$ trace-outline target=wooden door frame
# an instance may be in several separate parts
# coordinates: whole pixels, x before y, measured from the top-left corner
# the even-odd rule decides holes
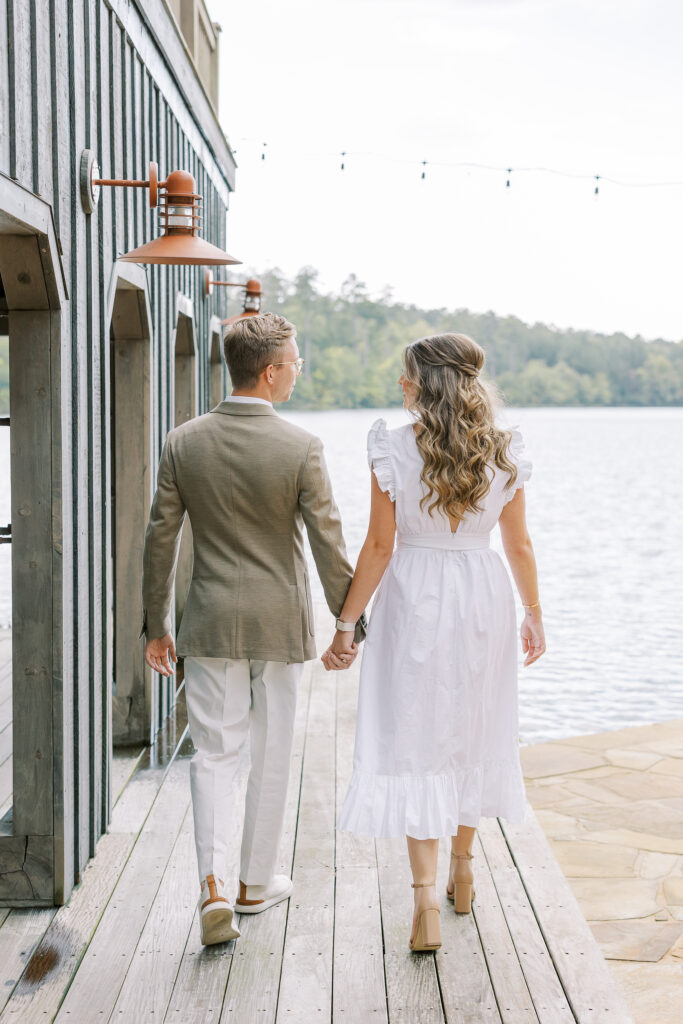
[[[7,906],[38,906],[64,903],[72,888],[74,857],[72,827],[74,791],[73,740],[73,675],[69,645],[65,640],[68,596],[64,584],[71,567],[72,551],[63,541],[72,534],[71,511],[62,500],[63,461],[70,455],[62,450],[63,427],[68,423],[61,395],[70,399],[70,368],[62,362],[70,334],[67,287],[50,205],[11,179],[0,173],[0,234],[13,238],[0,247],[0,269],[9,309],[12,467],[23,472],[12,474],[12,522],[13,800],[12,819],[0,822],[0,904]],[[12,377],[12,355],[21,362],[21,373]]]
[[[141,574],[142,570],[142,546],[152,500],[153,403],[151,394],[153,317],[146,273],[142,266],[117,261],[112,270],[107,301],[108,346],[115,346],[119,362],[129,353],[126,395],[113,393],[108,359],[103,373],[105,418],[103,505],[110,510],[114,468],[111,464],[112,451],[111,420],[112,393],[118,406],[132,399],[124,420],[136,439],[129,447],[136,461],[134,479],[128,479],[126,506],[135,521],[126,542],[127,558],[126,600],[117,600],[110,561],[106,558],[106,621],[107,625],[105,685],[111,698],[106,701],[106,716],[112,727],[107,733],[114,745],[149,744],[160,725],[154,713],[152,672],[145,663],[143,641],[138,639],[142,618]],[[116,553],[116,545],[111,541],[122,520],[108,512],[106,529],[112,533],[106,542],[106,551]],[[109,626],[110,609],[118,639],[118,663],[114,656],[112,630]],[[116,693],[111,693],[112,681],[116,683]],[[119,668],[114,679],[114,664]]]
[[[209,409],[214,408],[225,396],[225,383],[224,362],[222,350],[222,325],[220,319],[216,316],[212,316],[209,323],[209,371],[208,375],[209,381]],[[221,393],[216,398],[216,389]],[[217,387],[217,380],[220,385]]]
[[[188,296],[178,293],[176,300],[176,329],[174,333],[172,354],[173,380],[173,422],[175,428],[198,414],[198,357],[193,302]],[[180,625],[192,574],[192,534],[189,519],[186,515],[182,531],[176,567],[174,611],[176,632]],[[188,385],[189,413],[179,423],[176,403],[177,393],[177,374],[179,357],[191,361],[190,372],[185,376]],[[180,336],[180,324],[183,332]]]

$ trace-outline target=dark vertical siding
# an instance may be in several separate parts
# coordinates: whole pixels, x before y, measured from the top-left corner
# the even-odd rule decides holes
[[[101,468],[99,481],[101,549],[98,553],[101,579],[100,616],[104,635],[101,650],[99,685],[99,701],[102,739],[99,754],[101,781],[98,835],[106,829],[111,809],[111,790],[108,766],[108,754],[111,741],[111,695],[113,667],[113,638],[107,624],[112,597],[111,553],[112,527],[110,513],[111,469],[109,409],[110,405],[110,345],[107,318],[107,275],[104,270],[113,264],[114,211],[112,190],[104,188],[98,206],[98,287],[100,295],[98,337],[101,383],[98,421],[95,429],[99,431],[101,454]],[[94,88],[97,99],[95,136],[99,141],[99,156],[103,166],[111,166],[112,149],[110,127],[111,15],[102,4],[96,4],[96,78]]]
[[[63,684],[64,720],[54,739],[65,782],[55,801],[56,841],[67,878],[77,878],[108,822],[111,802],[108,753],[111,740],[112,637],[110,627],[112,600],[111,556],[110,287],[116,257],[159,234],[158,212],[150,210],[147,189],[102,189],[96,211],[87,217],[81,208],[78,171],[82,149],[93,149],[104,177],[147,179],[150,159],[158,162],[161,179],[177,167],[191,171],[203,200],[202,236],[215,244],[225,246],[225,204],[154,78],[154,68],[147,68],[120,20],[105,0],[0,0],[0,60],[0,171],[50,202],[62,251],[69,301],[61,332],[63,495],[64,514],[63,587],[64,610]],[[155,468],[165,436],[174,422],[173,365],[178,293],[193,300],[198,366],[198,412],[209,408],[209,321],[212,313],[223,313],[223,295],[203,299],[203,267],[145,267],[152,315],[152,459]],[[175,697],[171,683],[155,680],[153,734]]]

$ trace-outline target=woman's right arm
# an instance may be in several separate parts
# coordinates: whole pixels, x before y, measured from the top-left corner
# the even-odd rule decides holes
[[[525,610],[525,615],[521,628],[522,649],[526,656],[524,666],[532,664],[545,652],[546,648],[539,597],[536,562],[526,523],[524,488],[520,487],[504,508],[499,518],[503,547]]]

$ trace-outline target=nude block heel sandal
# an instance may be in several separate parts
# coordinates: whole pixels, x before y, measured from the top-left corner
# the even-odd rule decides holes
[[[424,910],[419,914],[415,936],[409,944],[412,951],[433,951],[441,948],[440,913],[439,908],[433,907]],[[411,888],[427,887],[436,883],[412,883]]]
[[[447,888],[446,893],[448,899],[454,902],[454,909],[456,913],[464,913],[466,914],[471,912],[471,905],[476,893],[472,882],[457,882],[453,878],[454,890],[452,891]],[[474,856],[470,853],[457,854],[451,851],[451,856],[452,860],[466,860],[471,861]]]

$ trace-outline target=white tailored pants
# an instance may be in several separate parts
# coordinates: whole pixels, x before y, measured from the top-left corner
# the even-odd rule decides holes
[[[247,885],[267,885],[275,872],[282,831],[289,775],[298,685],[304,664],[266,661],[186,657],[184,665],[187,710],[190,731],[196,751],[190,766],[190,774],[197,857],[200,881],[210,874],[225,880],[228,843],[236,828],[234,813],[234,783],[240,752],[249,735],[251,760],[247,789],[240,859],[240,880]]]

